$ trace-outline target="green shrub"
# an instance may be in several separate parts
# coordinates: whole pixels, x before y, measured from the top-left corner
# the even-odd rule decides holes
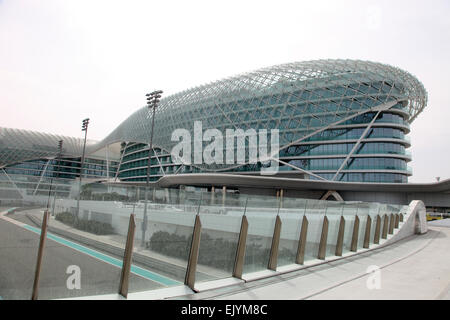
[[[96,234],[97,235],[106,235],[114,233],[114,229],[110,224],[106,223],[99,222],[94,220],[80,219],[76,219],[72,213],[68,212],[63,212],[56,215],[56,220],[80,230]]]
[[[204,265],[213,267],[231,272],[233,269],[237,246],[236,241],[231,241],[220,238],[213,238],[206,233],[202,233],[201,237],[199,254],[198,259],[198,263]],[[147,244],[147,247],[156,252],[169,256],[187,260],[188,259],[191,242],[191,237],[182,236],[164,231],[159,231],[154,233]],[[271,248],[261,248],[263,246],[247,241],[245,259],[247,263],[254,265],[266,266],[268,262],[268,256]]]

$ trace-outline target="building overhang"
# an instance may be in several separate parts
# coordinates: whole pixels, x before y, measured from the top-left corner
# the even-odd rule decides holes
[[[217,187],[226,186],[232,188],[252,188],[304,190],[319,190],[354,191],[377,192],[401,192],[405,193],[424,192],[429,192],[450,193],[450,179],[432,183],[373,183],[324,181],[270,176],[256,176],[232,174],[200,173],[198,174],[184,174],[168,175],[164,176],[159,180],[150,184],[153,187],[159,187],[163,188],[174,187],[181,185],[204,187],[216,186]],[[145,182],[116,182],[116,184],[145,186]]]

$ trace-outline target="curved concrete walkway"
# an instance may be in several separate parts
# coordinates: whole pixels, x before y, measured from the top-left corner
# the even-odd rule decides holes
[[[204,292],[180,297],[182,299],[234,299],[238,300],[287,299],[450,299],[449,291],[450,287],[450,224],[446,222],[429,224],[428,233],[423,235],[415,235],[388,246],[351,257],[271,278]],[[367,272],[374,266],[378,267],[379,272]]]

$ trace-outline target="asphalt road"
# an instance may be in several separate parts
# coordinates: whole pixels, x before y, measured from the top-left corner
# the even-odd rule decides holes
[[[85,254],[48,238],[46,242],[39,287],[39,299],[51,299],[117,293],[120,279],[120,268],[108,263]],[[39,239],[38,234],[7,221],[0,219],[0,299],[8,300],[13,299],[31,299]],[[130,273],[130,286],[135,292],[166,287],[162,284],[134,274]],[[67,283],[72,274],[66,273],[68,266],[78,266],[81,272],[80,281],[80,289],[68,289]]]

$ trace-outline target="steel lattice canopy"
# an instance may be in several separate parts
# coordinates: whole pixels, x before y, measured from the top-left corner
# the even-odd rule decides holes
[[[192,132],[194,121],[202,121],[203,129],[216,128],[223,132],[227,129],[249,129],[276,128],[280,130],[280,150],[310,134],[348,117],[373,110],[377,106],[389,103],[409,114],[408,122],[412,122],[427,104],[427,93],[423,85],[411,74],[398,68],[384,64],[357,60],[318,60],[283,64],[245,73],[183,91],[162,99],[156,111],[153,143],[155,147],[170,151],[176,142],[171,141],[171,134],[176,129],[183,128]],[[0,165],[44,157],[55,156],[57,142],[61,137],[54,135],[11,129],[0,129]],[[87,155],[114,143],[121,142],[134,142],[149,143],[152,114],[146,105],[136,111],[124,121],[103,140],[87,147]],[[70,154],[81,155],[81,139],[64,137],[64,146]],[[55,150],[32,150],[35,144],[53,146]],[[200,165],[205,169],[213,171],[227,169],[226,165],[209,167]]]

